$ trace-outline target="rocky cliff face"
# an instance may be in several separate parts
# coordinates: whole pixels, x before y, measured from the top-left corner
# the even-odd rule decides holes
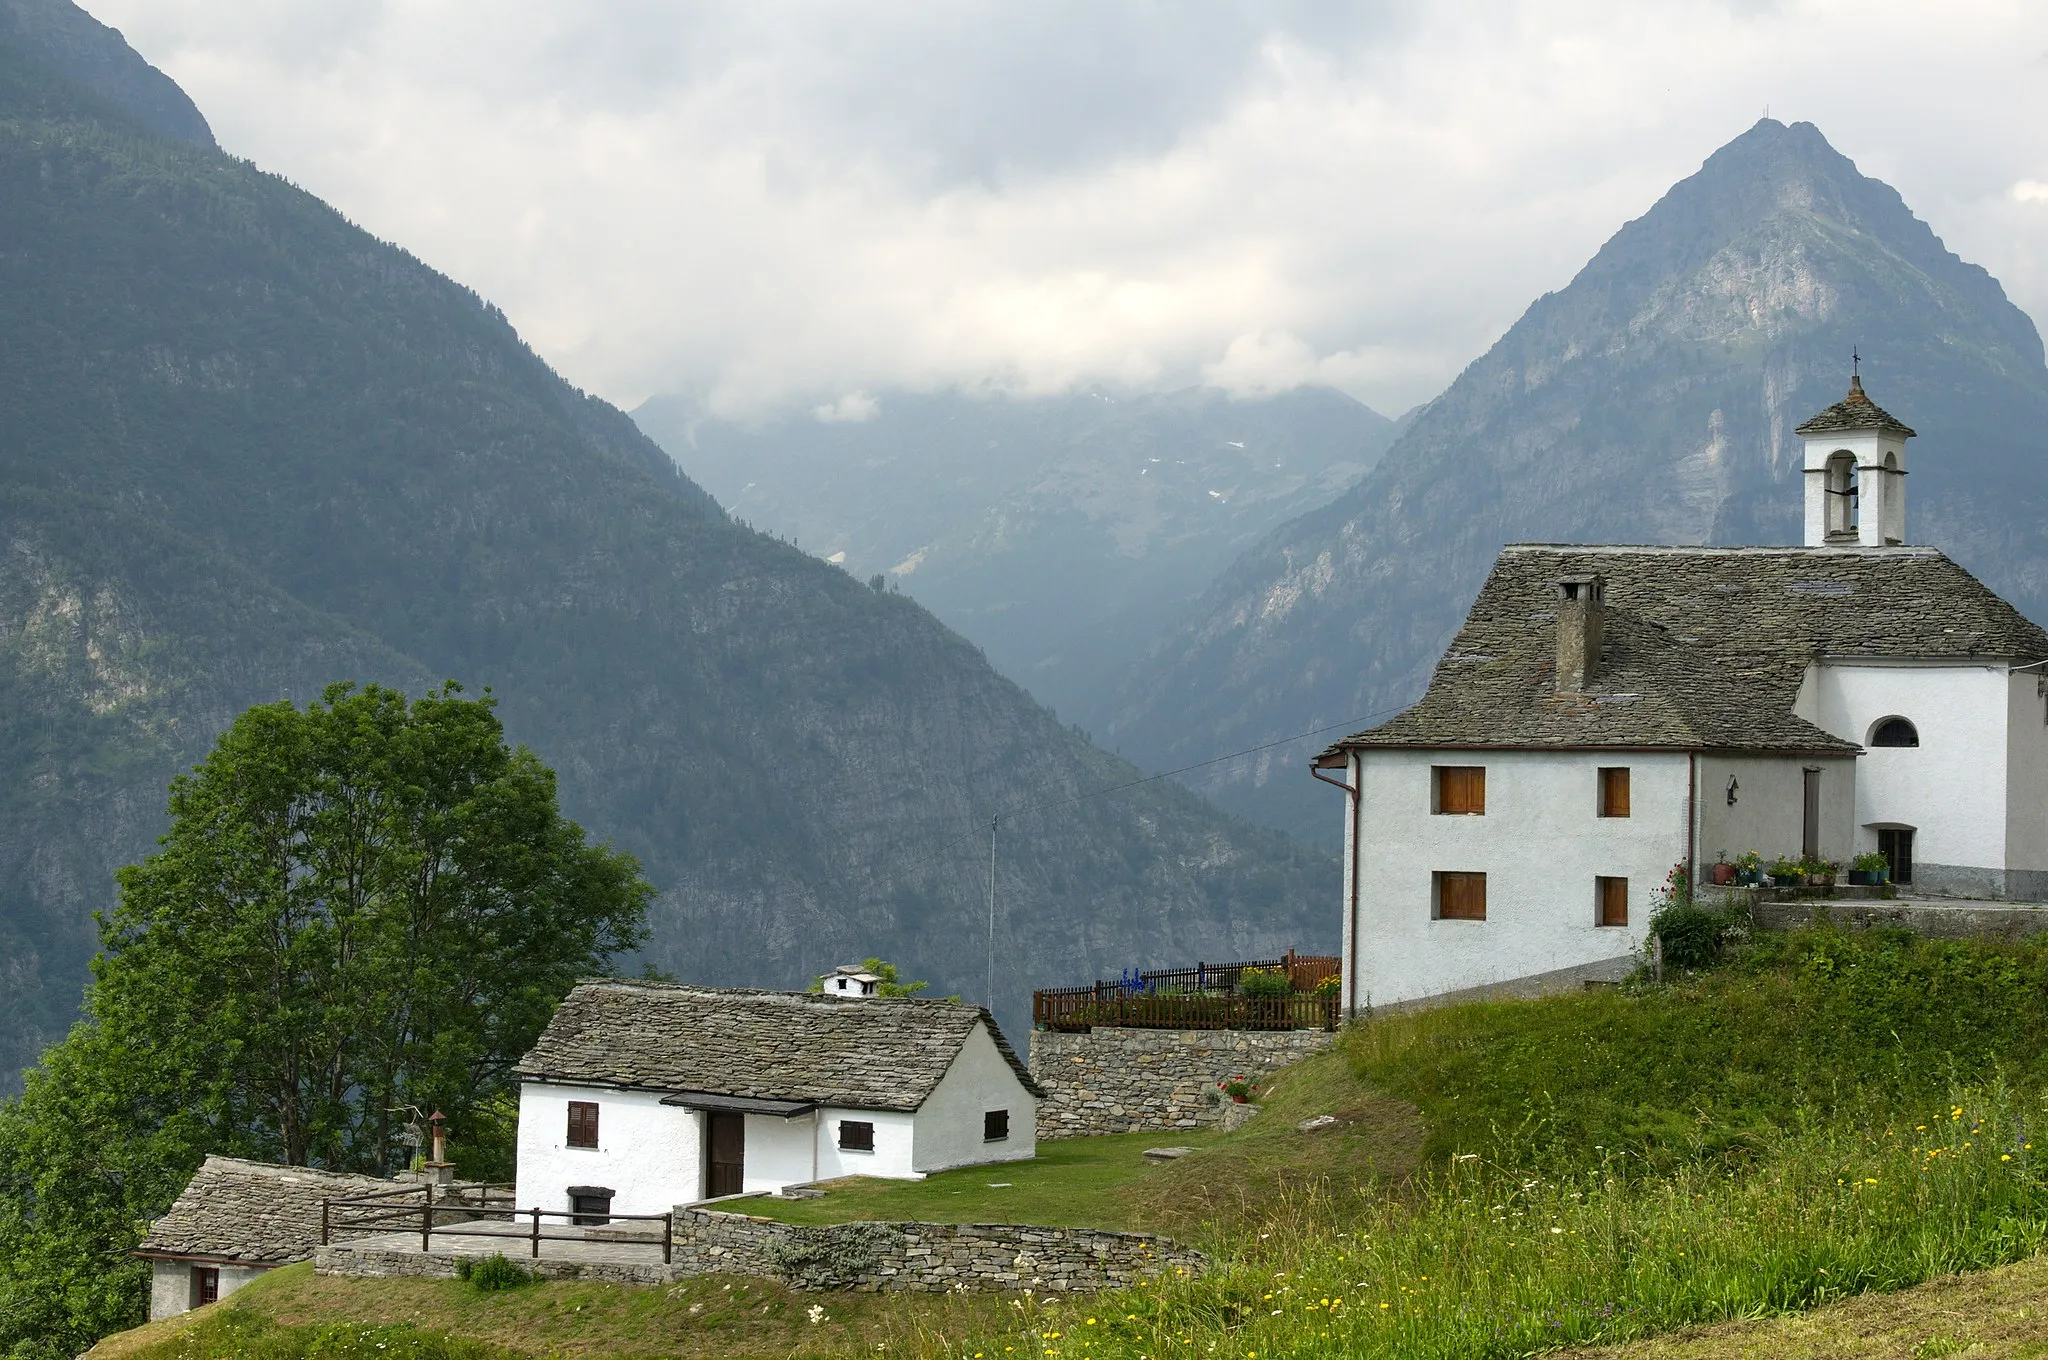
[[[114,867],[145,852],[161,827],[164,784],[249,703],[312,696],[331,679],[380,680],[415,688],[448,677],[495,689],[510,733],[559,770],[564,807],[594,833],[640,855],[660,893],[647,960],[693,981],[796,986],[838,962],[881,953],[944,992],[983,993],[990,818],[1003,815],[997,875],[998,1006],[1014,1025],[1030,988],[1160,959],[1229,957],[1330,944],[1333,865],[1162,784],[1091,797],[1137,772],[1079,739],[922,608],[732,521],[621,413],[566,386],[484,301],[276,178],[120,114],[25,42],[0,36],[0,610],[0,1065],[8,1074],[69,1023]]]
[[[1336,390],[1312,389],[1241,401],[1213,388],[1151,395],[1092,392],[1050,397],[885,392],[858,410],[790,415],[751,425],[702,418],[677,399],[654,399],[635,412],[635,419],[738,517],[843,565],[862,580],[878,572],[980,646],[1001,670],[1083,727],[1104,722],[1118,680],[1168,620],[1182,616],[1217,573],[1276,526],[1329,501],[1370,469],[1393,436],[1393,423]]]
[[[1890,187],[1862,175],[1811,126],[1761,121],[1615,235],[1563,291],[1540,298],[1496,345],[1419,414],[1372,474],[1334,502],[1279,529],[1225,573],[1184,627],[1136,669],[1105,736],[1157,766],[1326,724],[1383,717],[1416,697],[1502,543],[1511,541],[1795,544],[1801,533],[1799,421],[1842,397],[1854,347],[1873,397],[1921,433],[1910,447],[1909,539],[1942,546],[2036,619],[2048,618],[2048,378],[2039,334],[1985,270],[1956,258]],[[1305,834],[1335,838],[1342,815],[1301,768],[1309,750],[1292,746],[1266,765],[1221,769],[1205,787],[1236,809]]]

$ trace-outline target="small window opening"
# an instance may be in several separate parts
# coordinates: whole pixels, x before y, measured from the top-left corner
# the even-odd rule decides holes
[[[1486,874],[1478,872],[1438,872],[1433,875],[1433,917],[1442,920],[1486,920]]]
[[[599,1147],[599,1107],[596,1102],[570,1101],[568,1105],[566,1145],[572,1148],[595,1149]]]
[[[1598,770],[1598,816],[1605,818],[1628,818],[1630,814],[1630,767],[1603,767]]]
[[[190,1275],[190,1306],[196,1308],[212,1304],[219,1300],[219,1268],[210,1266],[193,1266]]]
[[[1920,744],[1916,727],[1908,720],[1902,717],[1891,717],[1881,721],[1872,731],[1869,743],[1871,747],[1916,747]]]
[[[1600,876],[1595,879],[1597,920],[1600,927],[1625,927],[1628,923],[1628,880],[1623,877]]]
[[[1829,537],[1854,537],[1859,533],[1858,486],[1857,464],[1854,456],[1846,450],[1837,450],[1830,458],[1826,467],[1825,478],[1827,495],[1826,526]]]
[[[872,1152],[874,1148],[874,1124],[868,1121],[841,1120],[838,1125],[838,1145],[841,1150]]]
[[[615,1193],[611,1188],[592,1186],[573,1186],[568,1188],[573,1225],[581,1226],[602,1226],[610,1222],[610,1207]]]
[[[1485,767],[1438,766],[1432,768],[1433,795],[1432,812],[1439,815],[1484,815],[1486,798]]]
[[[1003,1109],[984,1112],[984,1140],[990,1142],[1007,1140],[1010,1132],[1008,1109]]]

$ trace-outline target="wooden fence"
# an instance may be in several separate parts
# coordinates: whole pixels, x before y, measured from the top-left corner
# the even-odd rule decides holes
[[[1338,974],[1340,961],[1333,956],[1301,955],[1291,951],[1281,959],[1198,964],[1191,968],[1131,971],[1116,981],[1101,980],[1089,986],[1036,990],[1033,1000],[1034,1027],[1057,1030],[1083,1030],[1097,1025],[1145,1028],[1274,1030],[1336,1028],[1340,1017],[1339,997],[1308,995],[1317,985]],[[1247,997],[1236,994],[1242,973],[1249,969],[1286,971],[1296,994],[1282,997]]]
[[[659,1251],[664,1264],[673,1261],[673,1214],[643,1215],[516,1209],[507,1186],[447,1187],[438,1198],[432,1185],[322,1201],[322,1245],[330,1244],[347,1235],[417,1234],[421,1252],[431,1251],[434,1240],[455,1237],[489,1238],[515,1248],[523,1246],[534,1260],[542,1255],[542,1242],[570,1242],[607,1247],[640,1245]],[[646,1230],[611,1226],[621,1224],[648,1224]],[[570,1220],[558,1226],[551,1220]]]

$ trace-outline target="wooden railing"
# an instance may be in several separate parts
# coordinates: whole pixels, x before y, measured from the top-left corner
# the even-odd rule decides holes
[[[322,1245],[328,1245],[344,1234],[418,1234],[420,1251],[430,1251],[435,1238],[463,1237],[486,1238],[527,1246],[531,1258],[539,1259],[544,1241],[625,1246],[640,1245],[659,1250],[664,1264],[672,1263],[674,1234],[673,1214],[585,1213],[514,1208],[508,1186],[445,1187],[438,1199],[432,1185],[322,1201]],[[544,1220],[567,1219],[573,1231],[548,1231]],[[611,1226],[619,1223],[651,1225],[645,1232],[619,1231]]]
[[[1039,990],[1033,994],[1034,1027],[1058,1030],[1079,1030],[1098,1025],[1152,1028],[1213,1029],[1336,1029],[1340,1013],[1338,997],[1309,995],[1318,985],[1339,974],[1339,960],[1333,956],[1300,955],[1292,951],[1282,958],[1214,964],[1201,962],[1191,968],[1128,971],[1116,981],[1102,980],[1088,986]],[[1286,972],[1295,995],[1279,997],[1246,997],[1237,994],[1243,972],[1254,969]]]

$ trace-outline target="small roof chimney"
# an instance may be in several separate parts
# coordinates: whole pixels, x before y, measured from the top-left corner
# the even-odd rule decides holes
[[[1595,673],[1600,657],[1604,626],[1604,582],[1597,573],[1564,576],[1556,582],[1556,690],[1559,695],[1578,695],[1586,693]]]

